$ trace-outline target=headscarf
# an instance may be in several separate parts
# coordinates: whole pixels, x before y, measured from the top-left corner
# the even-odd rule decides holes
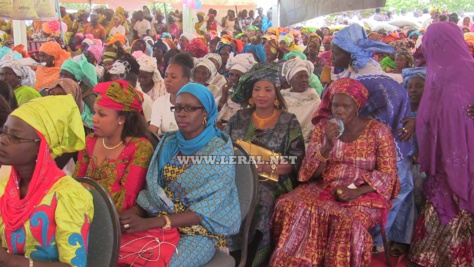
[[[89,82],[92,87],[96,86],[98,82],[97,81],[97,76],[95,66],[89,63],[85,57],[86,56],[82,55],[82,60],[78,61],[72,60],[74,59],[69,59],[64,62],[61,67],[61,70],[65,70],[69,72],[74,75],[77,81],[81,81],[85,80]]]
[[[137,39],[133,41],[130,47],[133,47],[135,43],[141,43],[143,48],[143,49],[139,51],[143,52],[145,55],[152,56],[153,54],[152,47],[149,43],[142,39]],[[134,54],[136,52],[135,50]]]
[[[35,129],[40,139],[40,144],[35,169],[28,187],[28,191],[25,197],[20,200],[20,191],[17,185],[20,179],[18,171],[13,167],[3,195],[0,199],[0,209],[3,222],[7,232],[11,233],[23,226],[26,221],[30,219],[32,213],[42,200],[46,194],[57,181],[66,175],[63,171],[59,169],[52,157],[61,155],[62,153],[79,151],[85,148],[85,135],[81,117],[78,108],[71,95],[39,98],[32,100],[13,111],[10,116],[15,116],[21,119]]]
[[[242,41],[238,39],[235,39],[231,41],[231,42],[235,43],[236,47],[237,53],[241,53],[244,47],[244,46]]]
[[[121,79],[125,79],[131,68],[131,65],[126,61],[122,61],[118,60],[113,63],[112,67],[109,71],[110,74],[116,75]]]
[[[380,65],[383,70],[386,71],[387,71],[388,68],[395,69],[396,67],[395,62],[388,56],[385,57],[385,58],[380,61]]]
[[[225,47],[229,48],[230,53],[234,53],[236,52],[232,46],[230,44],[222,43],[221,45],[217,47],[217,54],[220,54],[220,51],[225,48],[227,48]]]
[[[177,45],[176,44],[171,38],[165,37],[161,39],[163,40],[163,42],[167,44],[169,48],[169,50],[176,49],[177,49]]]
[[[425,67],[420,67],[416,68],[406,68],[402,70],[403,84],[403,85],[406,89],[408,85],[408,83],[413,77],[419,77],[423,79],[424,81],[426,78],[426,74],[427,68]]]
[[[274,63],[263,62],[254,65],[248,72],[243,74],[240,79],[237,85],[234,93],[231,97],[231,100],[236,103],[244,103],[248,101],[251,97],[254,84],[258,81],[264,80],[272,82],[275,86],[278,91],[281,86],[280,80],[279,69],[278,64]]]
[[[389,34],[381,40],[384,43],[388,44],[390,43],[401,39],[398,33],[394,32],[393,32]]]
[[[25,85],[31,87],[35,86],[36,78],[36,74],[29,66],[35,63],[34,60],[28,58],[26,59],[20,59],[18,60],[13,58],[13,54],[9,54],[3,58],[0,62],[0,68],[6,67],[11,68],[16,75],[21,78],[21,85]]]
[[[84,39],[82,43],[85,43],[89,45],[90,46],[91,45],[95,45],[94,41],[91,39],[85,38],[87,39]]]
[[[309,77],[313,74],[314,68],[314,66],[310,61],[301,59],[297,57],[295,58],[287,61],[283,63],[282,68],[282,75],[286,80],[289,83],[296,73],[300,72],[301,71],[306,71]]]
[[[189,42],[190,42],[196,38],[197,36],[195,34],[187,32],[185,32],[181,34],[180,37],[181,39],[181,37],[185,37],[188,41]]]
[[[14,51],[9,47],[4,45],[0,49],[0,60],[4,58],[6,55],[11,54],[12,54],[14,59],[21,59],[22,57],[23,56],[19,53]]]
[[[266,62],[266,55],[265,53],[263,44],[251,45],[247,44],[244,48],[242,52],[243,53],[253,52],[256,55],[260,62]]]
[[[227,61],[226,68],[230,70],[237,70],[243,73],[247,72],[257,63],[254,58],[253,55],[249,54],[239,54],[235,56],[233,55],[235,54],[231,53]]]
[[[104,48],[102,46],[96,45],[92,45],[88,47],[86,51],[88,51],[93,55],[96,60],[96,62],[97,64],[101,62],[102,60],[102,56],[104,52]]]
[[[320,36],[316,33],[311,33],[310,35],[309,33],[307,40],[309,46],[309,43],[314,42],[318,45],[321,46],[322,42],[322,40]]]
[[[331,104],[334,96],[338,94],[345,94],[351,97],[356,103],[359,110],[364,107],[368,99],[369,95],[368,91],[364,85],[360,82],[356,80],[349,78],[341,78],[331,83],[324,94],[322,101],[319,107],[317,112],[313,116],[312,122],[315,126],[321,119],[326,119],[332,114],[331,109]]]
[[[188,43],[184,49],[184,50],[190,52],[193,56],[197,58],[201,58],[208,54],[209,50],[207,46],[204,42],[204,41],[199,38],[196,38]]]
[[[413,67],[414,63],[414,59],[412,54],[407,50],[403,49],[402,49],[398,51],[397,51],[395,55],[395,56],[399,54],[403,54],[407,59],[407,64],[408,62],[409,67]]]
[[[64,61],[70,58],[70,54],[66,51],[61,48],[59,44],[53,41],[43,43],[39,50],[39,52],[43,52],[49,55],[54,57],[54,63],[55,67],[60,67]]]
[[[118,48],[113,44],[112,44],[104,47],[104,51],[102,57],[102,61],[105,62],[110,61],[114,61],[117,59],[118,55]]]
[[[307,60],[307,57],[303,52],[295,50],[293,51],[291,51],[287,53],[283,56],[283,60],[288,60],[292,57],[296,57],[301,59],[303,60]]]
[[[418,36],[422,36],[421,32],[419,31],[414,31],[410,33],[408,37],[410,40],[413,36],[417,35]]]
[[[211,58],[216,60],[218,64],[218,69],[220,69],[222,65],[222,59],[220,55],[216,53],[210,53],[203,57],[205,58],[210,59],[211,59]]]
[[[351,54],[352,62],[353,67],[356,72],[360,69],[364,67],[370,59],[374,56],[374,52],[381,52],[391,54],[395,50],[391,46],[379,41],[373,41],[368,38],[366,33],[363,27],[357,24],[353,24],[337,32],[334,36],[333,43],[343,50]]]
[[[159,96],[155,96],[157,97],[163,95],[166,90],[164,85],[164,81],[158,69],[157,63],[156,59],[146,55],[144,55],[138,59],[137,60],[137,61],[140,66],[139,70],[144,71],[149,73],[153,73],[153,77],[152,78],[156,88],[158,88],[157,92],[155,93]]]
[[[46,88],[47,89],[51,89],[59,86],[60,87],[68,94],[72,95],[76,103],[79,108],[81,115],[83,111],[82,91],[78,83],[71,79],[67,78],[61,78],[56,82]]]
[[[158,40],[154,43],[153,48],[159,48],[163,53],[164,55],[168,50],[168,46],[163,42],[164,41],[160,39],[156,39]]]
[[[208,59],[206,58],[200,58],[194,60],[194,67],[191,72],[193,77],[195,71],[197,67],[202,66],[203,66],[208,69],[209,73],[210,71],[210,76],[206,82],[208,82],[212,80],[217,73],[217,70],[214,63]]]
[[[284,35],[280,34],[280,35],[278,39],[278,43],[282,42],[280,41],[285,41],[286,45],[287,43],[288,48],[290,51],[299,50],[294,41],[295,39],[293,35],[294,34],[288,33]]]
[[[265,45],[264,44],[264,48],[267,47],[270,49],[271,53],[275,55],[276,57],[278,54],[279,50],[279,46],[277,41],[272,39],[272,40],[267,41]]]
[[[113,44],[117,42],[119,42],[123,45],[122,46],[126,44],[126,36],[122,34],[114,34],[111,39],[107,42],[106,41],[106,46],[112,45]]]
[[[142,93],[136,90],[127,82],[123,80],[117,80],[117,81],[101,83],[94,87],[93,91],[99,94],[96,101],[98,105],[118,111],[123,111],[142,114],[142,109],[143,97]]]
[[[435,208],[442,224],[446,224],[462,210],[472,214],[474,210],[474,192],[472,188],[472,183],[474,160],[474,124],[467,116],[466,110],[468,105],[474,103],[474,91],[470,89],[474,81],[474,61],[464,40],[462,33],[456,24],[448,22],[439,22],[430,25],[423,37],[423,53],[426,57],[427,69],[424,92],[419,107],[416,120],[416,132],[420,150],[419,157],[421,168],[429,177],[425,186],[425,192],[428,198]]]
[[[217,136],[222,138],[224,134],[214,125],[218,114],[217,106],[213,96],[209,89],[200,84],[194,83],[188,83],[181,88],[178,92],[177,95],[188,93],[196,97],[201,103],[207,112],[207,123],[203,132],[193,139],[186,140],[179,130],[174,138],[170,140],[161,151],[163,151],[159,154],[158,167],[158,173],[162,173],[163,167],[174,157],[180,152],[185,156],[192,155],[207,145],[211,140]]]

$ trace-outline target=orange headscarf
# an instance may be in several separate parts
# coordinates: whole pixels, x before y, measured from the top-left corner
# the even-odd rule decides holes
[[[123,45],[121,46],[125,45],[126,41],[126,36],[122,34],[116,34],[105,44],[107,45],[109,45],[113,44],[118,41],[119,42]]]
[[[60,68],[64,61],[71,57],[69,53],[61,48],[59,44],[53,41],[44,43],[40,48],[38,52],[43,52],[49,55],[54,57],[54,67],[47,67],[41,66],[37,68],[36,73],[36,78],[35,89],[39,91],[43,88],[52,84],[58,80],[59,76]]]

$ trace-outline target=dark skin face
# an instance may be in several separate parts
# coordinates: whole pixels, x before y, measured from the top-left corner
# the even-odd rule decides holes
[[[182,50],[183,49],[189,44],[189,40],[185,37],[183,36],[179,39],[179,43]]]
[[[68,94],[63,90],[63,88],[59,86],[56,86],[56,87],[48,89],[48,94],[49,96],[60,95],[64,95]]]
[[[0,80],[1,80],[7,83],[14,89],[20,86],[21,84],[21,78],[16,75],[14,71],[10,68],[9,67],[5,67],[0,69]]]
[[[164,57],[163,51],[159,48],[157,47],[153,49],[153,58],[154,56],[157,60],[157,62],[161,63],[163,61]]]
[[[292,91],[295,92],[304,92],[309,86],[309,76],[307,72],[303,70],[295,74],[291,80],[290,83],[292,87]]]
[[[88,51],[87,50],[84,54],[87,60],[90,64],[95,65],[97,63],[96,60],[96,59],[92,53]]]
[[[395,64],[398,70],[399,68],[399,70],[409,67],[408,65],[408,61],[407,57],[403,54],[397,54],[395,60]]]
[[[332,54],[332,62],[335,68],[344,69],[348,67],[350,63],[351,59],[351,54],[343,50],[333,43],[331,44]]]
[[[318,46],[315,42],[311,42],[308,46],[308,51],[309,55],[313,56],[317,56],[319,53],[320,46]]]
[[[333,98],[332,102],[331,103],[331,111],[333,116],[340,119],[344,122],[344,125],[349,125],[352,120],[357,117],[357,113],[358,109],[356,102],[349,96],[345,94],[336,94]]]
[[[248,15],[250,18],[254,18],[254,11],[252,10],[250,11],[249,11]]]
[[[230,51],[231,50],[227,47],[224,47],[224,48],[220,50],[219,55],[221,56],[222,60],[222,66],[225,66],[229,57]]]
[[[34,169],[35,166],[39,148],[39,142],[27,142],[21,143],[11,142],[6,136],[0,135],[0,165],[14,165],[17,169],[20,167],[28,167]],[[16,116],[9,116],[3,127],[4,131],[9,134],[15,135],[19,137],[31,139],[37,139],[39,138],[34,129],[34,128]]]
[[[54,66],[53,61],[54,63],[54,57],[43,52],[40,52],[39,55],[39,59],[41,63],[46,63],[46,67],[52,67]]]
[[[94,26],[98,25],[98,14],[91,14],[90,19],[92,26]]]
[[[323,45],[324,45],[324,49],[325,51],[329,51],[331,48],[331,43],[333,42],[329,41],[325,41]]]
[[[197,18],[198,18],[198,22],[200,22],[204,21],[204,17],[200,15],[198,15]]]
[[[253,87],[252,93],[252,97],[255,103],[256,109],[263,109],[261,110],[272,109],[274,106],[274,102],[277,98],[275,90],[276,90],[274,84],[271,82],[262,80],[256,82]]]
[[[207,111],[202,108],[194,111],[187,112],[183,110],[179,112],[175,112],[175,118],[178,125],[179,130],[186,140],[189,140],[194,138],[201,134],[205,127],[202,122],[207,116]],[[203,107],[201,102],[193,95],[188,93],[183,93],[177,96],[175,106],[187,107]]]
[[[264,48],[265,53],[267,60],[267,62],[272,62],[276,59],[276,55],[272,52],[270,47],[269,45],[265,45]]]
[[[410,104],[411,106],[413,111],[416,111],[417,109],[421,100],[424,91],[425,85],[425,80],[420,77],[413,77],[408,81],[407,88],[406,87],[409,96]]]
[[[243,73],[240,71],[233,69],[229,71],[228,76],[230,81],[234,86],[237,85],[238,82],[240,78]]]
[[[81,45],[81,51],[86,51],[89,46],[89,44],[85,42],[84,41]]]
[[[143,51],[145,50],[144,46],[146,45],[142,42],[135,42],[132,47],[131,49],[131,53],[135,52],[136,51]]]
[[[181,66],[177,64],[170,64],[167,68],[166,70],[164,79],[167,92],[171,94],[176,94],[183,86],[189,82],[189,78],[185,77],[183,74],[183,70]]]
[[[61,70],[60,71],[60,78],[68,78],[73,80],[77,82],[78,82],[73,74],[68,71],[67,71],[63,69]]]
[[[143,71],[139,71],[138,78],[138,82],[139,82],[141,87],[144,91],[146,93],[153,88],[154,84],[153,79],[153,73]]]
[[[203,66],[199,66],[194,70],[194,74],[193,79],[195,82],[206,86],[208,81],[211,74],[207,68]]]

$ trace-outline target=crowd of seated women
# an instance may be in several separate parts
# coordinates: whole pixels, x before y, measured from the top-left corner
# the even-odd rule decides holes
[[[369,266],[374,246],[379,244],[379,236],[372,232],[380,226],[392,243],[391,255],[407,254],[412,263],[422,266],[473,266],[472,234],[474,229],[472,181],[474,113],[474,92],[469,88],[474,61],[459,29],[447,22],[431,25],[422,41],[428,68],[396,68],[397,77],[390,77],[374,58],[374,53],[392,53],[393,47],[378,41],[370,40],[362,27],[351,25],[328,38],[332,56],[329,70],[314,54],[322,43],[321,37],[311,35],[306,53],[291,51],[279,62],[276,56],[268,63],[259,54],[271,56],[276,47],[254,45],[238,55],[231,45],[220,44],[215,52],[201,57],[201,49],[189,47],[180,52],[159,40],[153,48],[164,63],[159,69],[148,40],[134,41],[128,53],[117,41],[100,48],[93,46],[77,59],[72,59],[55,43],[44,43],[39,56],[46,64],[36,69],[36,79],[31,80],[31,69],[8,54],[0,63],[0,216],[0,266],[87,266],[88,241],[95,237],[88,234],[94,218],[93,196],[73,178],[88,177],[97,181],[110,195],[120,219],[122,235],[120,254],[129,253],[131,241],[152,237],[169,245],[158,249],[159,259],[150,260],[143,266],[201,266],[211,261],[216,252],[232,253],[247,245],[249,249],[247,266]],[[255,162],[258,175],[258,198],[253,216],[249,244],[243,244],[239,236],[241,218],[234,165],[201,163],[180,160],[187,157],[234,156],[234,143],[246,143],[291,160]],[[120,256],[118,266],[133,266],[134,261]],[[161,136],[158,144],[151,144],[152,135]]]

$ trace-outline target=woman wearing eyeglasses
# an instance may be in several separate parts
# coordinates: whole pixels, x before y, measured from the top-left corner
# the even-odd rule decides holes
[[[0,133],[0,165],[12,165],[12,171],[8,179],[1,179],[0,186],[0,237],[1,241],[0,254],[0,266],[30,266],[85,267],[87,263],[87,253],[89,229],[94,215],[93,199],[90,193],[79,183],[58,168],[53,158],[65,152],[73,152],[84,148],[85,136],[78,107],[71,96],[49,97],[34,99],[12,112]]]
[[[175,119],[174,115],[170,110],[171,107],[175,105],[177,92],[186,84],[191,80],[191,71],[194,66],[193,59],[190,55],[183,53],[179,53],[173,58],[171,63],[167,67],[164,79],[167,93],[155,100],[153,104],[151,120],[149,130],[157,135],[161,135],[167,132],[179,130]]]
[[[169,132],[165,134],[155,152],[147,174],[147,187],[140,192],[136,205],[120,215],[121,223],[127,233],[134,233],[136,239],[148,236],[151,230],[164,231],[164,233],[158,232],[157,237],[164,242],[163,236],[167,237],[167,230],[179,228],[179,241],[176,246],[176,250],[170,246],[162,246],[160,252],[160,259],[152,266],[202,266],[211,260],[217,249],[226,250],[225,237],[238,232],[240,223],[240,211],[238,197],[235,182],[235,169],[233,165],[227,164],[210,164],[185,161],[186,156],[201,157],[212,155],[219,157],[229,157],[234,155],[232,141],[229,136],[225,134],[215,127],[215,121],[217,117],[217,105],[211,92],[201,84],[190,83],[182,87],[177,95],[175,104],[172,109],[180,131]]]
[[[267,261],[270,254],[270,220],[275,200],[279,195],[290,192],[295,187],[297,171],[305,155],[305,147],[301,127],[295,115],[290,113],[286,112],[286,105],[280,92],[279,71],[278,65],[273,63],[259,63],[241,77],[236,91],[232,96],[232,100],[238,103],[249,103],[251,107],[247,109],[239,110],[229,121],[224,129],[231,137],[234,142],[240,139],[262,147],[285,156],[292,156],[287,159],[292,161],[284,162],[257,164],[257,170],[261,175],[268,174],[277,174],[279,181],[275,182],[261,178],[259,186],[259,199],[253,220],[258,225],[254,240],[251,245],[255,245],[257,249],[251,249],[256,255],[249,255],[249,259],[253,259],[252,266],[259,266]],[[240,240],[233,238],[230,243],[230,249],[240,249]],[[252,151],[247,151],[252,155]]]
[[[119,213],[133,206],[139,192],[143,189],[146,173],[153,151],[153,147],[146,137],[147,132],[145,119],[142,110],[143,97],[141,92],[136,91],[132,86],[123,80],[98,84],[93,90],[99,94],[95,106],[96,113],[92,119],[94,133],[86,137],[86,147],[83,151],[79,152],[78,159],[73,177],[89,177],[95,180],[105,188],[111,196]]]

